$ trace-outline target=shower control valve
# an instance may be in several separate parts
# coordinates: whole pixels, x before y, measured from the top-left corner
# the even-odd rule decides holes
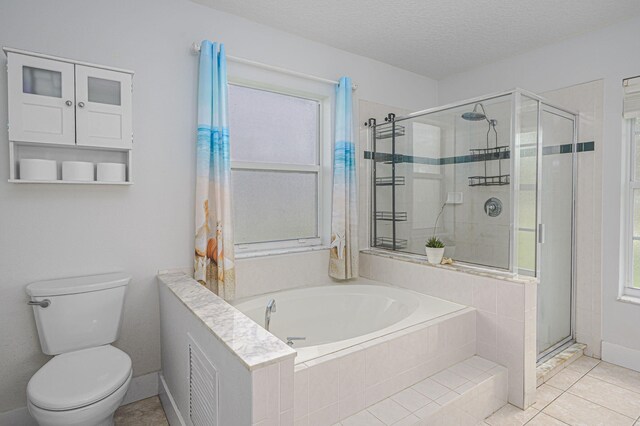
[[[502,201],[494,197],[491,197],[485,202],[484,207],[485,212],[488,216],[492,217],[496,217],[500,215],[502,211]]]

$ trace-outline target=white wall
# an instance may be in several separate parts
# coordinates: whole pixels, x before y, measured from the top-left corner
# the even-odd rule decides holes
[[[640,351],[640,328],[631,326],[638,323],[640,315],[640,306],[617,301],[619,284],[624,275],[621,266],[621,200],[622,166],[624,162],[622,123],[622,79],[640,74],[640,57],[636,54],[640,49],[640,18],[635,18],[620,24],[529,52],[525,54],[449,77],[439,82],[439,102],[446,103],[455,100],[511,88],[517,86],[539,93],[603,78],[604,86],[604,98],[603,143],[595,148],[602,156],[602,242],[599,253],[601,257],[603,292],[602,312],[603,341]],[[594,188],[599,186],[595,181]],[[607,359],[606,350],[603,356]]]
[[[424,77],[275,30],[183,0],[147,0],[125,1],[70,0],[62,2],[39,0],[4,1],[0,3],[0,43],[7,46],[134,70],[134,142],[135,184],[131,187],[23,185],[8,184],[8,148],[6,131],[0,132],[0,253],[0,413],[25,405],[25,388],[30,376],[48,359],[41,354],[31,310],[25,304],[24,286],[32,281],[46,278],[100,272],[118,265],[134,275],[127,298],[122,335],[117,345],[132,355],[135,376],[160,369],[160,338],[158,304],[155,276],[157,270],[190,265],[192,255],[195,119],[197,58],[189,51],[192,42],[207,38],[225,42],[230,54],[335,79],[349,74],[359,86],[356,97],[417,109],[436,105],[437,82]],[[6,72],[0,74],[0,129],[6,129]]]

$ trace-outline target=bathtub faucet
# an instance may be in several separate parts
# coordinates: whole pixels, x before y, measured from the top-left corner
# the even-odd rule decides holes
[[[265,328],[268,332],[269,331],[271,315],[271,313],[276,312],[276,308],[277,308],[275,299],[270,299],[267,304],[265,312]]]
[[[294,345],[294,341],[299,340],[297,341],[302,341],[306,340],[306,337],[286,337],[287,342],[287,345],[292,346]]]

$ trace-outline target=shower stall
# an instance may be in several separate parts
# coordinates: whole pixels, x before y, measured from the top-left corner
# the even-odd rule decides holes
[[[364,157],[371,160],[370,244],[373,249],[388,250],[418,256],[425,256],[425,241],[435,235],[445,244],[445,256],[453,259],[455,263],[508,275],[539,278],[538,293],[537,347],[539,360],[573,340],[574,258],[574,187],[576,179],[576,114],[531,93],[517,89],[511,91],[417,112],[401,117],[389,114],[382,123],[369,118],[369,149]]]

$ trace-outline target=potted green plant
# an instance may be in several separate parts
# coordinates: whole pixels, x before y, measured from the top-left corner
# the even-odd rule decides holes
[[[445,247],[443,243],[440,239],[435,236],[426,241],[425,249],[427,257],[428,262],[432,264],[440,264],[442,260],[444,253]]]

